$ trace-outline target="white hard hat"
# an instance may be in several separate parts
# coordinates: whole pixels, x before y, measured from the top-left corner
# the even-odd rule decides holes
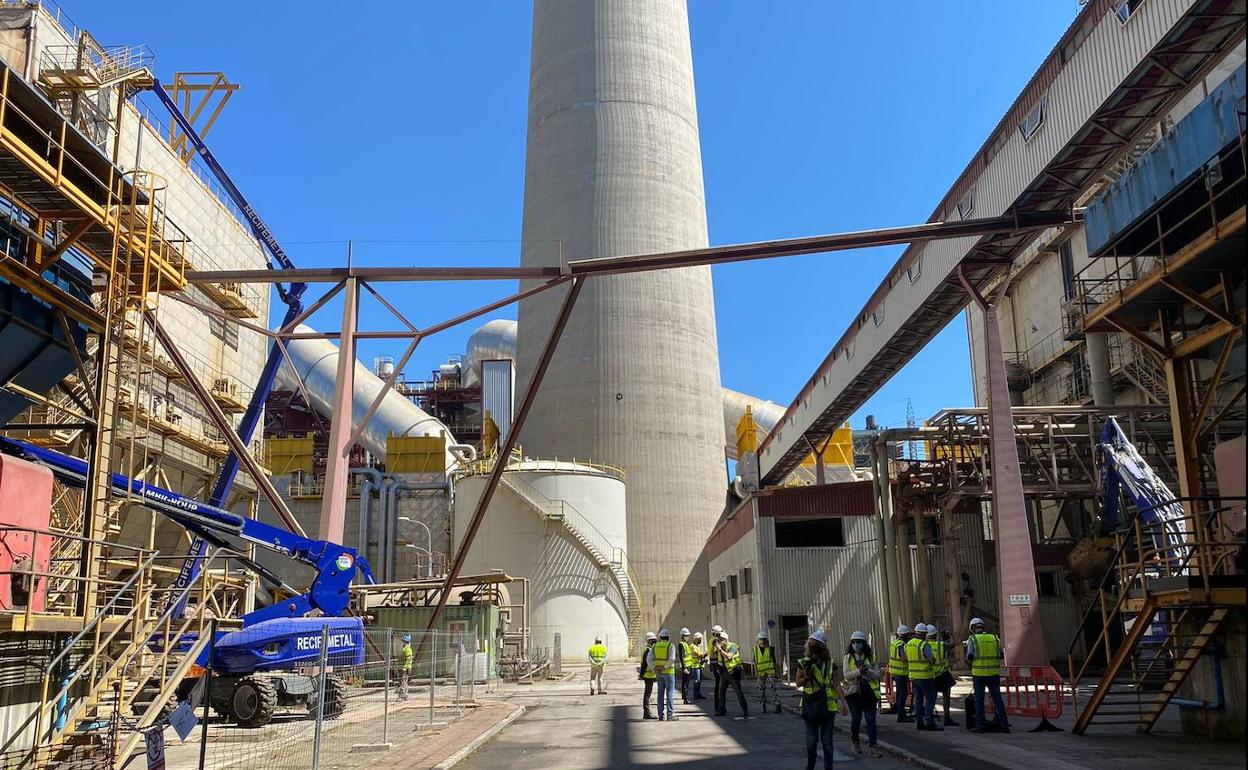
[[[657,636],[652,632],[646,632],[645,637],[647,641],[653,641],[657,640]]]
[[[983,626],[985,625],[984,621],[980,618],[976,617],[971,619],[969,625],[972,629],[978,626]]]
[[[759,631],[756,638],[759,640],[768,640],[768,635],[766,631]]]
[[[659,635],[660,638],[669,638],[670,636],[668,629],[665,628],[660,630]]]
[[[858,640],[866,642],[867,638],[866,634],[862,631],[855,631],[850,635],[850,640],[854,641]]]
[[[690,630],[686,627],[682,627],[681,631],[680,632],[682,636],[687,636],[690,634]]]
[[[810,635],[810,639],[826,646],[827,642],[826,634],[822,628],[818,628]]]
[[[919,634],[923,634],[927,633],[927,627],[925,623],[920,622],[915,624],[914,629],[914,633]]]
[[[927,636],[934,636],[938,635],[938,628],[933,624],[927,624]]]
[[[726,631],[721,629],[717,634],[720,639],[728,640],[728,635]]]
[[[898,636],[907,634],[911,633],[911,628],[904,624],[900,624],[895,632]]]
[[[596,635],[594,639],[596,643],[601,643],[602,640],[601,635]]]
[[[694,639],[702,639],[704,638],[702,633],[700,632],[696,632],[692,635]]]
[[[711,631],[714,634],[718,635],[724,631],[723,627],[717,624],[712,626]]]

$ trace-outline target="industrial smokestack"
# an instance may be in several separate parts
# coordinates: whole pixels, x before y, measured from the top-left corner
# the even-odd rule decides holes
[[[699,554],[724,504],[723,421],[710,268],[699,267],[589,279],[584,289],[520,438],[526,455],[592,459],[622,467],[626,471],[628,550],[647,610],[646,627],[704,627],[709,621],[708,574]],[[641,254],[702,247],[708,243],[687,9],[683,0],[535,0],[524,207],[522,263],[526,266],[557,265],[562,260]],[[527,383],[566,290],[561,287],[519,304],[518,382]]]

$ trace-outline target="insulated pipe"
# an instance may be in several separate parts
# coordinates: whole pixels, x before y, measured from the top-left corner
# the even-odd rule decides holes
[[[1094,406],[1112,406],[1114,402],[1114,395],[1108,346],[1108,335],[1104,333],[1087,333],[1086,338],[1086,348],[1087,358],[1090,374],[1090,384]]]
[[[410,482],[390,475],[383,484],[381,500],[382,512],[381,530],[379,534],[379,560],[382,577],[381,582],[392,582],[396,551],[395,544],[397,529],[398,507],[398,492],[406,490],[447,490],[450,486],[445,482]]]
[[[358,552],[367,558],[370,520],[371,496],[373,488],[377,489],[380,502],[383,479],[381,472],[377,468],[367,467],[351,467],[348,474],[361,475],[367,477],[361,482],[359,499]]]

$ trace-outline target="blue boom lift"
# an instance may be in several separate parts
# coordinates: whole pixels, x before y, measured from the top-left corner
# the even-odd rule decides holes
[[[359,665],[364,659],[363,623],[359,617],[348,617],[351,584],[358,572],[368,583],[375,582],[369,565],[353,548],[320,540],[314,540],[117,473],[111,474],[112,488],[140,499],[143,505],[171,519],[207,543],[229,548],[231,539],[248,543],[315,567],[316,575],[307,591],[298,592],[270,570],[250,560],[241,560],[264,580],[295,595],[242,616],[243,630],[217,633],[210,662],[205,654],[197,663],[210,670],[214,680],[210,705],[216,711],[245,726],[265,725],[277,707],[305,706],[315,711],[319,683],[316,678],[290,672],[294,667],[318,664],[323,634],[328,625],[328,661],[330,665]],[[0,451],[47,466],[65,485],[82,486],[87,478],[86,461],[14,439],[0,437]],[[345,707],[345,684],[331,675],[326,679],[324,715],[339,716]],[[178,695],[183,700],[196,682],[192,679],[184,681]]]

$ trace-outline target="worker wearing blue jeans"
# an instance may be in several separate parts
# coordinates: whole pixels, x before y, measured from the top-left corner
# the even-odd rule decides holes
[[[1000,689],[1000,669],[1003,656],[1003,646],[1000,639],[995,634],[986,633],[984,621],[979,618],[973,618],[970,624],[971,635],[966,642],[966,656],[971,668],[976,713],[974,732],[986,732],[985,706],[985,692],[993,698],[996,725],[1002,730],[1009,731],[1005,704]]]
[[[651,663],[656,674],[656,683],[658,690],[658,720],[675,721],[673,706],[675,687],[676,650],[677,645],[671,642],[668,630],[663,628],[659,635],[659,639],[648,653]]]

